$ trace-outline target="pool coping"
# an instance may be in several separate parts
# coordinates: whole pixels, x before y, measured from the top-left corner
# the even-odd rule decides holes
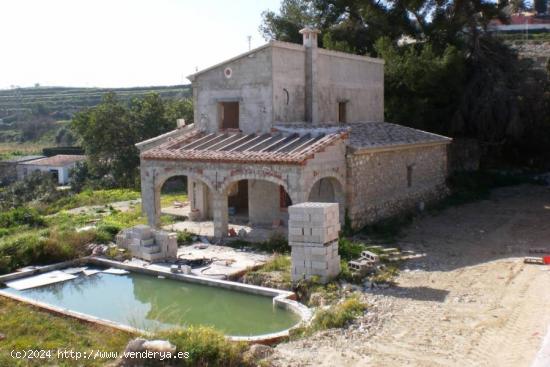
[[[121,262],[100,257],[90,256],[12,273],[0,276],[0,283],[5,283],[9,281],[77,265],[91,264],[117,268],[139,273],[155,276],[163,276],[170,279],[210,286],[223,288],[246,293],[272,297],[274,305],[288,310],[300,316],[300,321],[290,328],[278,332],[251,336],[225,336],[230,340],[250,343],[271,344],[288,337],[292,330],[308,324],[312,318],[312,313],[309,308],[295,300],[296,296],[294,292],[218,279],[186,274],[172,273],[168,270],[153,269]],[[121,330],[129,333],[149,335],[152,333],[141,329],[132,327],[124,324],[96,317],[38,301],[12,294],[0,289],[1,296],[42,308],[50,312],[75,318],[85,321]]]

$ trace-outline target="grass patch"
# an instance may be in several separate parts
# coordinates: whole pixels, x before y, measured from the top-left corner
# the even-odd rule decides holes
[[[317,331],[335,328],[342,328],[346,326],[356,318],[364,314],[367,309],[367,304],[361,301],[357,295],[352,295],[339,302],[328,307],[317,310],[312,321],[308,326],[295,329],[291,331],[291,338],[294,339],[300,338],[311,334]]]
[[[188,197],[187,193],[184,193],[181,192],[177,193],[173,193],[161,194],[161,207],[173,206],[174,201],[182,202],[186,202],[188,201]]]
[[[290,253],[290,247],[288,244],[287,238],[282,234],[278,232],[273,232],[268,240],[260,242],[250,242],[240,238],[230,241],[225,245],[227,246],[240,249],[252,249],[260,251],[277,253],[281,254]]]
[[[363,314],[367,308],[366,304],[359,300],[358,296],[352,296],[347,298],[342,302],[318,311],[317,312],[312,322],[311,327],[314,331],[319,330],[323,330],[333,328],[340,328],[346,326],[350,321]]]
[[[47,209],[48,213],[54,213],[63,210],[71,209],[84,206],[103,205],[120,201],[135,200],[140,198],[140,192],[129,189],[118,189],[96,190],[87,189],[79,193],[62,198],[48,206]]]
[[[262,272],[269,272],[276,271],[285,272],[289,272],[291,267],[291,260],[290,256],[276,254],[273,258],[264,265],[260,270]]]
[[[168,340],[177,347],[176,353],[180,351],[189,353],[189,358],[180,361],[180,365],[185,366],[196,366],[200,367],[215,366],[237,367],[238,366],[253,366],[252,361],[246,361],[243,356],[248,347],[245,343],[228,341],[223,334],[209,327],[191,327],[184,329],[172,330],[159,332],[154,337]]]
[[[288,290],[292,288],[291,275],[291,261],[290,256],[281,254],[275,254],[273,258],[256,271],[249,271],[244,277],[244,282],[250,284]]]
[[[11,228],[19,226],[39,227],[44,226],[45,222],[43,217],[40,215],[36,209],[25,207],[21,207],[9,210],[3,213],[0,213],[0,228]]]
[[[46,349],[72,350],[82,352],[86,352],[90,350],[99,350],[109,352],[122,352],[128,341],[133,337],[129,334],[109,328],[86,323],[70,318],[56,316],[27,305],[0,297],[0,330],[6,337],[0,344],[0,366],[39,366],[43,365],[76,366],[84,365],[83,360],[78,361],[69,359],[57,360],[57,353],[52,353],[52,359],[23,359],[19,360],[11,358],[10,354],[11,350]],[[90,359],[85,361],[85,366],[103,366],[109,361],[104,359]]]

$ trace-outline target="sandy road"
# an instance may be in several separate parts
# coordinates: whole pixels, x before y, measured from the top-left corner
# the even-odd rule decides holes
[[[426,215],[414,222],[400,245],[404,248],[426,253],[425,257],[407,263],[397,279],[398,286],[387,290],[363,293],[371,307],[371,312],[347,329],[324,332],[303,340],[279,345],[272,359],[274,365],[289,366],[530,366],[550,325],[550,267],[523,264],[523,258],[531,247],[550,247],[550,188],[535,186],[520,186],[496,190],[489,200],[449,209],[435,215]]]

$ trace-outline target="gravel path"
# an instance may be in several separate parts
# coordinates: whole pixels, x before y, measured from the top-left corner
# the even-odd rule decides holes
[[[487,366],[511,367],[529,366],[540,347],[550,321],[550,274],[549,267],[523,264],[523,258],[531,247],[547,247],[550,251],[550,188],[526,185],[495,190],[489,200],[448,209],[435,215],[425,215],[414,222],[400,244],[402,248],[427,253],[424,257],[407,262],[397,279],[398,285],[393,288],[363,293],[363,297],[371,305],[370,311],[347,329],[326,331],[298,341],[282,344],[277,347],[270,361],[276,366]]]

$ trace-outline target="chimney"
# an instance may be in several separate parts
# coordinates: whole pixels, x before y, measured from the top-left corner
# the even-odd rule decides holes
[[[306,27],[300,30],[299,33],[303,35],[303,45],[307,48],[317,48],[318,46],[318,36],[317,36],[320,32],[318,29],[307,26]]]
[[[314,123],[319,123],[318,113],[317,72],[318,36],[320,30],[307,26],[298,32],[303,35],[303,44],[306,53],[305,62],[305,118],[307,122]]]

